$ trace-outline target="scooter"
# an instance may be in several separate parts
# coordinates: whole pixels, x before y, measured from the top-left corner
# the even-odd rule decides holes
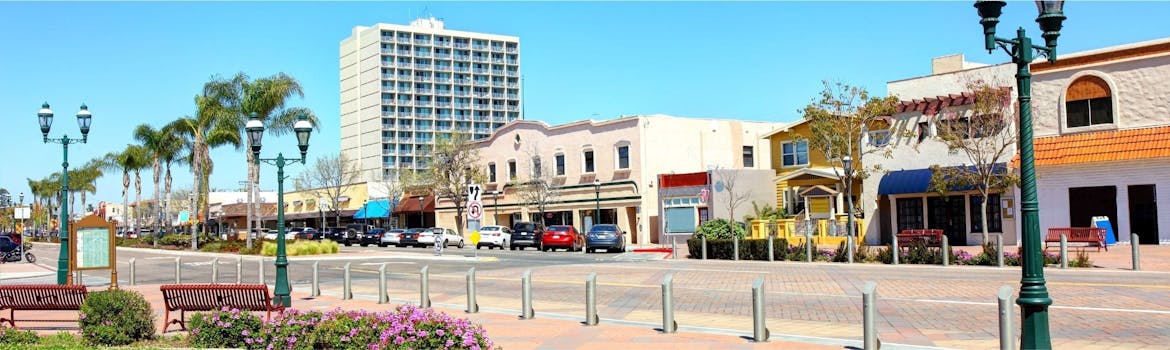
[[[21,253],[23,249],[31,250],[31,245],[24,244],[4,254],[3,259],[0,259],[0,263],[13,262],[19,262],[21,258]],[[36,257],[30,251],[25,254],[25,259],[30,263],[35,263]]]

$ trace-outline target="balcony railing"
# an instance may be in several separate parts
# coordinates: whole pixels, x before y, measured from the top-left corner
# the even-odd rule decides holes
[[[507,64],[516,65],[518,61],[514,59],[508,59],[506,62]]]
[[[492,80],[491,85],[497,87],[502,87],[504,86],[504,82],[500,81],[493,81]]]
[[[479,109],[486,110],[490,109],[490,105],[486,104],[476,104],[475,107],[475,109]]]
[[[510,111],[518,111],[518,106],[514,106],[510,105],[511,106],[507,106],[507,110]]]
[[[512,83],[507,83],[508,88],[509,87],[514,87],[512,88],[518,87],[518,83],[514,83],[514,82]]]
[[[428,45],[430,44],[430,40],[426,39],[415,39],[414,42],[415,44]]]
[[[453,79],[448,75],[449,76],[438,76],[438,75],[434,77],[434,81],[437,82],[449,82]]]
[[[471,117],[467,115],[457,115],[456,117],[455,115],[455,120],[462,121],[470,121],[471,119]],[[460,128],[461,131],[466,128]]]
[[[494,117],[491,119],[495,122],[504,122],[505,120],[505,118],[503,117]]]
[[[391,105],[395,103],[395,100],[389,99],[383,99],[382,102],[382,104],[389,105]]]
[[[473,49],[476,50],[485,50],[487,49],[487,45],[481,44],[475,44],[477,45],[473,45]]]
[[[399,80],[410,81],[412,78],[412,76],[408,75],[398,75],[397,79]]]
[[[415,64],[414,68],[415,67],[417,69],[431,69],[432,66],[428,64]]]
[[[495,98],[503,98],[504,93],[492,93],[492,97]]]
[[[428,51],[416,51],[415,54],[416,57],[430,57],[431,55],[432,54]]]
[[[435,103],[436,107],[443,108],[449,107],[451,106],[451,102],[437,102]]]
[[[475,80],[474,85],[479,86],[487,86],[488,84],[488,82],[486,81],[476,81]]]
[[[467,72],[471,70],[467,67],[463,67],[457,66],[454,69],[454,71],[459,72]]]
[[[507,98],[510,99],[518,99],[518,95],[516,94],[507,94]]]
[[[411,43],[411,39],[407,37],[398,37],[397,42],[402,43],[408,44]]]
[[[401,137],[399,138],[398,139],[398,143],[410,143],[414,140],[412,138],[408,137]],[[403,150],[399,152],[410,152],[407,150]]]
[[[398,50],[397,53],[397,55],[404,56],[409,56],[411,53],[411,51],[407,50]]]
[[[407,100],[399,100],[398,106],[411,106],[413,103],[413,101]]]
[[[493,70],[492,69],[491,74],[496,75],[504,75],[504,71],[502,70]]]
[[[508,47],[507,49],[506,47],[506,52],[510,53],[514,53],[517,52],[517,48],[515,47]]]
[[[454,95],[457,96],[468,96],[469,93],[466,91],[455,91]],[[458,103],[455,107],[459,107]]]
[[[452,56],[448,53],[435,53],[434,57],[446,59],[451,57]]]
[[[507,73],[506,71],[506,76],[512,77],[516,77],[518,75],[517,72],[513,71],[508,71]]]
[[[491,130],[487,128],[476,128],[476,133],[483,134],[490,134],[491,132]]]
[[[435,41],[435,46],[439,46],[444,47],[450,46],[450,41]]]
[[[416,93],[421,94],[429,94],[433,91],[432,89],[424,88],[418,88],[417,90],[416,88]]]
[[[382,91],[385,92],[391,92],[395,91],[394,87],[393,86],[389,86],[383,85],[382,87]]]
[[[491,49],[491,51],[497,52],[501,52],[503,51],[503,47],[501,46],[492,46]]]
[[[467,48],[468,46],[468,44],[466,43],[456,42],[452,45],[456,48]]]
[[[494,110],[503,111],[505,107],[502,105],[492,105],[492,110]]]
[[[397,90],[398,92],[409,93],[412,91],[412,88],[408,87],[398,87]]]
[[[473,68],[473,73],[480,74],[489,72],[488,71],[487,69],[479,68],[475,68],[474,70]]]
[[[465,61],[470,59],[470,56],[466,55],[454,55],[454,59],[459,60],[463,60]]]
[[[451,70],[451,65],[436,65],[436,70],[447,71]]]
[[[389,48],[384,48],[380,51],[384,54],[394,54],[394,50]]]
[[[433,131],[434,129],[435,128],[431,125],[418,125],[417,127],[416,125],[416,130],[421,131]]]
[[[397,116],[400,117],[410,117],[412,116],[412,112],[411,112],[399,111],[401,112],[397,112]]]
[[[394,161],[384,161],[383,163],[383,167],[388,168],[393,168],[397,167],[397,163]]]
[[[471,128],[467,127],[458,127],[455,129],[459,132],[470,132],[471,130]]]
[[[467,103],[455,103],[454,106],[456,108],[469,108],[471,104]]]
[[[399,153],[401,155],[409,156],[414,154],[414,151],[409,149],[403,149],[405,150],[400,150]],[[409,140],[409,138],[405,138],[408,140]]]
[[[505,61],[501,58],[492,58],[492,62],[497,63],[502,63]]]
[[[486,92],[476,92],[473,94],[477,97],[487,97],[488,95],[488,93]]]
[[[478,57],[478,56],[472,58],[472,61],[479,62],[487,62],[487,58],[483,57]]]
[[[383,151],[383,155],[396,155],[396,152],[398,152],[394,149],[384,149]]]
[[[432,103],[429,101],[416,101],[415,104],[415,106],[420,107],[427,107],[431,106]]]
[[[437,120],[444,121],[449,121],[453,119],[451,114],[437,114],[436,117]]]

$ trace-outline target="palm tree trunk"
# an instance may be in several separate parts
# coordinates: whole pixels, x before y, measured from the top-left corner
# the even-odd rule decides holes
[[[140,214],[138,209],[141,209],[142,205],[141,200],[141,182],[140,173],[137,169],[135,172],[136,206],[135,215],[135,221],[140,223]],[[157,237],[157,234],[154,235]]]
[[[248,164],[248,171],[245,189],[247,191],[246,226],[247,231],[246,232],[247,247],[250,249],[253,245],[252,241],[253,219],[253,202],[254,200],[252,183],[251,179],[253,178],[252,173],[253,156],[251,152],[246,152],[247,156],[246,157]]]
[[[123,201],[121,220],[125,226],[129,226],[132,230],[136,229],[132,222],[129,218],[128,195],[128,191],[130,183],[129,173],[124,170],[123,184],[124,188],[122,193]]]
[[[161,165],[157,156],[153,159],[152,172],[154,188],[154,196],[155,210],[151,214],[155,216],[155,223],[154,228],[157,233],[161,227],[161,220],[162,216],[161,209],[160,182]]]
[[[169,199],[171,195],[172,181],[171,171],[170,167],[170,163],[167,163],[166,169],[164,193],[162,198],[166,199],[162,208],[162,213],[161,217],[169,232],[172,228],[173,229],[171,220],[169,218],[170,207],[170,203]]]

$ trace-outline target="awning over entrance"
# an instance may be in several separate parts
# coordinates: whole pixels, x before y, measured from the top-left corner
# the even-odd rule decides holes
[[[412,197],[407,197],[397,203],[392,213],[397,214],[406,213],[408,214],[422,212],[435,212],[435,201],[434,196],[429,196],[423,197],[421,201],[416,197],[410,196]]]
[[[889,172],[882,177],[878,186],[878,195],[887,195],[921,193],[925,193],[928,191],[930,182],[933,172],[931,169],[913,169]],[[1007,173],[1007,167],[1005,163],[997,163],[994,168],[996,174]],[[973,190],[975,187],[967,186],[958,186],[950,188],[953,191],[960,191]]]
[[[381,199],[377,200],[371,201],[368,202],[354,214],[353,219],[366,219],[385,218],[389,216],[390,209],[394,206],[388,199]]]

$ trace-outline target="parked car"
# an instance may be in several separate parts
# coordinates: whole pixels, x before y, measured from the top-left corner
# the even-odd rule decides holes
[[[322,240],[322,233],[314,228],[303,228],[305,229],[297,234],[297,239],[314,240]]]
[[[486,246],[490,249],[496,247],[503,249],[508,246],[510,239],[511,231],[508,227],[492,225],[479,228],[480,240],[476,245],[476,249]]]
[[[619,229],[616,225],[608,224],[595,225],[591,228],[586,236],[586,250],[590,253],[600,249],[605,249],[610,252],[616,251],[625,251],[625,232]]]
[[[510,236],[510,243],[509,248],[512,250],[520,249],[522,250],[527,247],[533,247],[539,249],[541,244],[544,231],[542,224],[534,222],[517,222],[512,227],[512,232]]]
[[[381,241],[385,233],[385,230],[380,228],[374,228],[370,229],[361,235],[359,242],[360,246],[366,247],[372,244],[375,245],[381,245]]]
[[[405,231],[400,238],[399,247],[406,246],[416,246],[420,244],[420,236],[428,229],[420,228],[410,228]]]
[[[554,225],[547,228],[541,240],[541,247],[542,251],[554,250],[558,248],[566,249],[566,251],[576,251],[582,248],[584,242],[581,236],[574,227],[565,225]]]
[[[465,246],[464,238],[455,231],[448,228],[432,228],[429,230],[431,233],[431,245],[434,245],[437,241],[445,247],[453,245],[461,249]]]
[[[286,229],[286,240],[294,240],[298,238],[299,238],[301,232],[305,231],[305,227],[290,227]]]
[[[389,245],[393,245],[397,246],[401,243],[402,234],[408,230],[402,229],[390,229],[385,232],[382,237],[379,243],[379,247],[385,247]]]
[[[325,236],[326,238],[339,243],[342,243],[344,235],[346,228],[344,227],[329,227],[325,229]]]

